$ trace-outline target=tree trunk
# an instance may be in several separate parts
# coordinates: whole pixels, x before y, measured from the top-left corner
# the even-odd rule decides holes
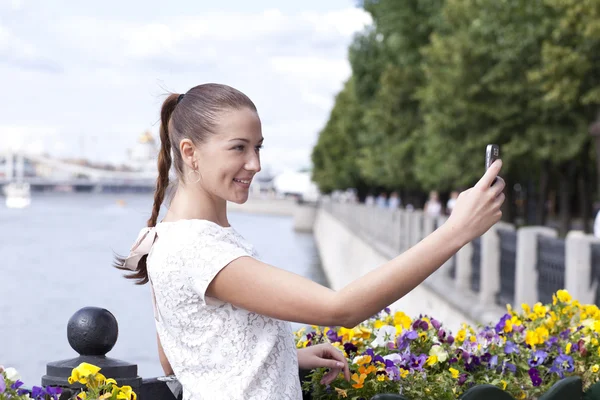
[[[569,183],[569,164],[564,164],[559,169],[559,217],[559,236],[565,237],[570,227],[571,209],[571,193],[570,191],[571,187]]]
[[[580,204],[580,211],[583,222],[583,229],[585,233],[591,233],[590,220],[590,211],[589,192],[587,176],[587,170],[584,165],[582,170],[577,179]]]
[[[546,222],[547,212],[547,206],[549,190],[549,177],[550,175],[548,170],[549,166],[545,162],[541,170],[539,186],[538,199],[536,211],[536,215],[535,219],[537,225],[544,226]]]

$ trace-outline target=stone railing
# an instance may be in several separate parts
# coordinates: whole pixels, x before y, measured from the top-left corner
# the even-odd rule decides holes
[[[67,323],[67,335],[69,344],[80,355],[77,357],[48,363],[46,367],[46,375],[42,376],[41,383],[43,387],[51,386],[64,388],[60,400],[70,399],[78,392],[81,385],[77,383],[69,384],[68,379],[71,375],[72,370],[84,362],[94,365],[101,368],[100,372],[107,378],[115,379],[119,386],[126,385],[130,386],[137,395],[137,400],[182,400],[182,388],[175,376],[168,376],[145,378],[139,377],[137,365],[124,361],[107,357],[105,356],[115,346],[118,336],[118,326],[116,318],[108,310],[95,307],[85,307],[76,312]],[[299,379],[304,380],[310,371],[299,370]],[[311,399],[310,393],[303,393],[303,400]],[[156,349],[148,349],[148,351],[156,351]]]
[[[442,293],[448,285],[479,303],[479,309],[491,310],[492,315],[502,312],[507,303],[519,305],[523,303],[552,302],[551,294],[559,289],[566,289],[583,303],[597,303],[600,297],[597,287],[600,280],[600,240],[578,231],[571,231],[565,239],[558,238],[555,229],[533,226],[516,229],[510,224],[499,222],[485,234],[465,246],[437,272],[426,284],[437,281]],[[447,216],[433,218],[426,215],[420,210],[409,211],[401,209],[392,210],[366,206],[362,204],[329,202],[325,201],[320,206],[344,225],[387,258],[392,258],[409,248],[431,233],[446,221]],[[482,322],[482,315],[472,315],[474,320]]]

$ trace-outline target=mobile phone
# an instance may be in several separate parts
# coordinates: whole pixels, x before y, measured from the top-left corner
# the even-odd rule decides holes
[[[485,170],[487,170],[493,163],[495,161],[499,158],[500,150],[499,151],[499,146],[494,144],[488,144],[486,148],[485,161]]]
[[[485,163],[485,170],[487,171],[488,168],[499,158],[500,152],[499,146],[495,144],[489,144],[486,146]],[[498,178],[495,178],[493,184],[496,183],[497,179]]]

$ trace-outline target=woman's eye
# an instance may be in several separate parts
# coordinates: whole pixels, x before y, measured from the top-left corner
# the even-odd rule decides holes
[[[263,145],[258,145],[260,146],[256,146],[255,149],[258,153],[263,147]]]
[[[239,146],[235,146],[234,149],[240,151],[244,151],[244,145],[237,145]]]

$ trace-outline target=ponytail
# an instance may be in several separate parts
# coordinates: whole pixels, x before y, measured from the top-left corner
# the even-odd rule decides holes
[[[156,182],[156,187],[152,212],[151,216],[147,222],[147,227],[155,227],[156,225],[161,206],[164,200],[169,183],[169,172],[172,164],[171,149],[171,141],[169,135],[169,123],[172,115],[180,99],[180,95],[176,94],[170,94],[164,102],[161,109],[161,115],[160,136],[161,146],[158,157],[158,176]],[[148,255],[144,255],[138,263],[137,268],[133,273],[126,274],[124,278],[137,280],[136,284],[143,285],[149,281],[148,277],[146,260]],[[116,268],[129,271],[124,265],[125,257],[116,256],[113,264]]]

